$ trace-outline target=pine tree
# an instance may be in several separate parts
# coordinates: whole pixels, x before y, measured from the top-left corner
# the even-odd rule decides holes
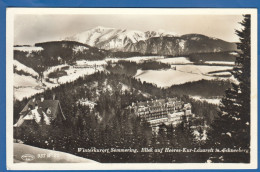
[[[222,103],[220,107],[221,111],[218,118],[213,122],[212,126],[212,130],[208,135],[212,145],[218,148],[246,149],[250,149],[250,61],[251,55],[250,51],[251,47],[251,41],[250,24],[251,22],[250,15],[244,15],[244,20],[240,23],[244,28],[240,31],[236,29],[236,33],[240,39],[240,43],[237,44],[238,49],[240,49],[239,56],[236,60],[236,65],[232,73],[238,82],[236,83],[232,83],[232,87],[230,89],[226,90],[226,94],[222,100]],[[235,153],[226,154],[226,153],[222,155],[218,154],[219,157],[223,156],[225,162],[249,162],[249,154],[243,155],[239,155]]]

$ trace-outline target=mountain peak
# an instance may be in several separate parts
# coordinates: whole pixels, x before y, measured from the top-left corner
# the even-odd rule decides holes
[[[91,30],[95,30],[100,29],[98,30],[103,30],[116,29],[114,28],[106,27],[102,26],[98,26],[94,28]]]

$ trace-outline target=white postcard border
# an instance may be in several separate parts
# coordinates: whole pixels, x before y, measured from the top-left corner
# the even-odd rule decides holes
[[[222,8],[170,8],[162,9],[158,8],[154,9],[150,8],[7,8],[6,27],[6,107],[6,143],[7,147],[6,151],[7,167],[10,170],[123,170],[136,169],[140,170],[155,169],[224,169],[256,169],[258,160],[257,153],[257,134],[258,130],[257,117],[258,113],[257,108],[257,75],[257,9],[253,8]],[[251,152],[250,156],[251,163],[247,164],[239,163],[163,163],[89,163],[85,164],[79,163],[53,163],[49,164],[45,163],[13,163],[13,56],[14,34],[14,16],[20,14],[70,14],[68,15],[77,14],[145,14],[149,15],[153,14],[168,15],[192,15],[230,15],[251,14],[251,39],[252,43],[251,52],[252,56],[251,61]]]

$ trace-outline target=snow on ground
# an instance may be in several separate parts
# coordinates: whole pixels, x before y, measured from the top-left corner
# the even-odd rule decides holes
[[[173,85],[182,84],[188,82],[197,81],[203,79],[213,79],[213,77],[202,75],[194,73],[190,73],[178,71],[171,69],[167,69],[169,70],[149,70],[143,71],[139,70],[136,74],[140,74],[135,76],[136,78],[142,80],[140,81],[145,81],[147,82],[156,84],[159,87],[169,87]]]
[[[14,76],[14,95],[16,99],[21,100],[26,97],[29,97],[36,94],[44,91],[43,87],[41,86],[42,84],[34,78],[30,76],[20,75],[15,73]]]
[[[238,53],[236,52],[231,52],[228,54],[233,55],[238,55]]]
[[[124,41],[122,41],[126,39],[126,38],[130,39],[133,43],[135,43],[142,40],[146,40],[147,39],[144,32],[135,30],[121,30],[123,31],[119,32],[118,37],[117,35],[117,41],[113,42],[116,43],[118,43],[119,42],[118,40],[122,40],[120,42],[122,42],[122,45],[124,45]]]
[[[171,58],[165,58],[162,56],[148,56],[144,57],[133,57],[124,59],[116,58],[110,58],[105,60],[93,61],[89,61],[83,60],[77,61],[75,66],[70,66],[66,64],[59,65],[51,67],[43,73],[44,77],[43,82],[46,88],[51,88],[60,84],[73,81],[85,75],[89,75],[94,73],[98,71],[104,71],[104,67],[108,61],[119,60],[124,60],[133,61],[138,63],[142,62],[146,60],[155,60],[164,62],[168,63],[183,62],[190,62],[185,57]],[[188,82],[197,81],[203,79],[208,79],[208,80],[217,78],[219,77],[211,76],[215,74],[209,74],[207,72],[229,70],[233,68],[230,66],[213,66],[199,65],[188,64],[184,65],[173,65],[176,70],[172,69],[162,70],[138,70],[135,77],[140,79],[140,80],[155,84],[160,87],[168,87],[172,85],[181,84]],[[31,96],[35,94],[43,91],[42,83],[31,77],[22,75],[15,74],[14,79],[15,95],[17,99],[22,99],[22,98]],[[56,79],[54,83],[50,83],[46,81],[50,73],[63,67],[68,67],[67,69],[63,69],[68,74]],[[221,75],[226,74],[225,72],[221,72],[219,79],[228,79],[226,78],[221,78]],[[17,66],[21,67],[23,65],[17,64]],[[29,72],[33,73],[32,71]],[[24,66],[23,67],[28,68]]]
[[[196,140],[201,141],[205,141],[207,138],[207,132],[205,128],[201,134],[198,130],[194,130],[193,133],[196,139]]]
[[[73,155],[68,153],[57,151],[40,148],[23,144],[19,143],[14,143],[14,153],[13,155],[14,159],[14,163],[97,163],[97,162],[92,160]],[[45,155],[45,157],[41,157],[38,155]],[[29,157],[27,161],[26,162],[26,157]]]
[[[229,72],[218,72],[217,73],[207,74],[210,75],[214,76],[212,75],[217,76],[221,76],[219,77],[227,75],[231,76],[231,73]]]
[[[86,106],[90,108],[91,110],[94,109],[94,108],[97,104],[96,103],[91,101],[86,98],[85,99],[81,98],[83,99],[80,99],[76,102],[83,106]]]
[[[175,57],[173,58],[169,58],[159,59],[156,61],[169,64],[185,64],[194,63],[192,62],[187,58],[185,57]]]
[[[203,98],[199,96],[190,96],[192,99],[202,101],[202,102],[205,101],[209,103],[219,105],[221,101],[221,99],[219,98],[211,99]]]
[[[138,57],[132,57],[124,59],[131,62],[141,63],[145,61],[154,60],[162,59],[165,57],[161,56],[142,56],[144,57],[140,56],[136,56]]]
[[[22,51],[26,52],[39,51],[43,50],[43,48],[41,47],[27,46],[24,46],[20,47],[14,47],[14,50]]]
[[[22,100],[22,99],[27,97],[27,98],[32,96],[38,93],[40,93],[44,91],[44,89],[36,89],[32,87],[23,87],[19,88],[15,88],[14,91],[14,95],[17,100]]]
[[[198,65],[174,65],[176,66],[176,70],[178,71],[190,73],[201,74],[207,74],[209,72],[216,71],[231,70],[234,68],[230,66],[214,66]]]
[[[206,61],[203,63],[208,64],[220,64],[231,65],[235,65],[235,62],[223,61]]]
[[[75,46],[73,49],[73,50],[75,53],[82,52],[85,50],[88,50],[89,48],[84,46],[78,45],[80,46]]]
[[[162,70],[138,70],[136,75],[135,76],[136,78],[146,82],[153,83],[160,87],[169,87],[173,85],[183,84],[187,82],[199,81],[200,80],[204,79],[209,80],[219,78],[217,77],[211,76],[207,74],[208,72],[221,70],[225,70],[232,69],[232,67],[222,66],[215,66],[195,65],[174,65],[176,66],[176,70],[172,69]]]
[[[43,72],[44,78],[47,78],[49,74],[57,70],[62,68],[63,67],[69,66],[70,65],[63,64],[61,65],[59,65],[51,67],[45,71]]]
[[[122,91],[129,91],[130,90],[129,86],[126,85],[121,83],[122,87],[122,89],[121,87]]]
[[[183,51],[184,50],[186,41],[185,40],[181,40],[179,43],[180,49]]]
[[[16,60],[13,61],[14,68],[15,66],[17,70],[20,71],[22,70],[23,71],[27,73],[32,75],[33,76],[38,77],[39,74],[31,68],[26,66],[18,61]]]
[[[71,82],[85,75],[90,75],[96,72],[96,71],[98,71],[93,68],[74,68],[70,67],[68,70],[64,70],[68,73],[66,74],[68,75],[60,77],[58,80],[58,81],[61,85],[61,83]],[[100,68],[99,71],[103,70],[103,68]]]
[[[120,58],[106,58],[105,61],[107,62],[116,63],[120,60],[124,60]]]
[[[90,66],[101,65],[106,65],[107,63],[107,62],[103,60],[91,61],[83,60],[79,60],[75,62],[77,63],[75,64],[80,65],[86,65]]]
[[[35,94],[42,92],[44,88],[52,88],[57,86],[60,84],[74,81],[80,77],[87,75],[90,75],[98,71],[103,71],[105,67],[99,66],[95,68],[91,67],[86,67],[76,68],[72,66],[66,65],[59,65],[50,68],[43,73],[44,75],[43,83],[30,76],[26,76],[17,74],[14,74],[14,83],[15,91],[14,89],[15,98],[19,100],[22,100],[23,98],[32,96]],[[60,77],[56,79],[48,79],[53,81],[53,83],[47,82],[46,80],[51,72],[53,72],[58,69],[60,69],[66,66],[70,67],[69,68],[63,71],[66,71],[67,75]],[[98,61],[97,63],[92,62],[90,63],[91,65],[104,63],[104,61],[102,62]],[[46,85],[43,88],[42,84]]]
[[[34,87],[39,85],[39,84],[36,79],[30,76],[20,75],[15,73],[14,76],[14,87]]]

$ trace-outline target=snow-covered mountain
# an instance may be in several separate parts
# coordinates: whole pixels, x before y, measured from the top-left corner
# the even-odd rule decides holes
[[[109,28],[98,26],[98,27],[76,34],[72,36],[66,37],[65,40],[75,41],[87,44],[91,46],[94,46],[98,48],[109,50],[122,50],[126,45],[135,43],[137,42],[146,40],[152,37],[160,37],[165,36],[170,37],[174,37],[176,34],[172,32],[166,32],[162,30],[156,31],[147,31],[145,32],[132,30],[122,29]]]
[[[144,54],[175,55],[187,55],[193,53],[219,52],[228,51],[233,51],[237,50],[235,43],[227,42],[217,38],[214,38],[199,34],[190,34],[179,36],[173,32],[167,32],[162,30],[156,31],[147,31],[145,32],[132,30],[122,29],[108,28],[99,26],[81,33],[76,34],[72,36],[65,38],[65,40],[74,41],[90,45],[91,46],[107,50],[129,52],[138,52]]]
[[[166,36],[158,37],[152,37],[146,40],[139,41],[135,43],[130,43],[126,45],[122,51],[127,52],[139,52],[143,54],[169,55],[177,56],[182,55],[187,55],[195,53],[210,53],[230,51],[236,51],[237,47],[235,43],[232,43],[224,41],[220,39],[208,37],[204,35],[198,34],[189,34],[178,37],[170,37]]]

